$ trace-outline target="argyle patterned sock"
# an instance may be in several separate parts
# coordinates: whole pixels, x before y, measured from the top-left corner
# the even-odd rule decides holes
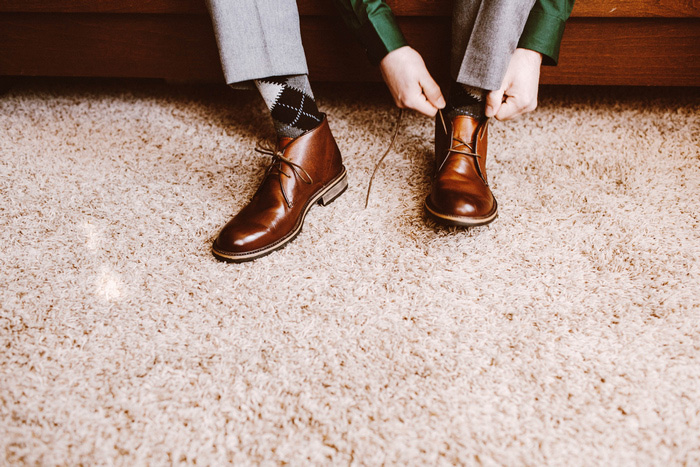
[[[293,75],[260,79],[254,81],[257,87],[270,111],[278,137],[289,137],[294,138],[309,130],[317,127],[323,118],[316,105],[307,75]]]
[[[479,88],[468,86],[455,82],[453,82],[451,87],[449,96],[445,110],[446,117],[451,120],[458,115],[467,115],[482,120],[485,116],[486,95],[488,91]]]

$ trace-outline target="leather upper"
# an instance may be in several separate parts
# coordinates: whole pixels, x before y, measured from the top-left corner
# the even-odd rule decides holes
[[[430,209],[436,213],[446,216],[478,219],[490,217],[496,211],[496,201],[487,183],[486,164],[488,137],[486,122],[467,116],[459,115],[450,122],[446,122],[446,131],[439,119],[436,124],[436,171],[430,195],[426,201]]]
[[[239,253],[246,253],[269,247],[283,240],[299,226],[309,202],[320,191],[343,172],[341,155],[324,115],[323,121],[315,128],[295,138],[279,138],[277,151],[283,158],[275,157],[262,183],[249,203],[230,221],[225,225],[215,242],[214,248],[220,252]]]

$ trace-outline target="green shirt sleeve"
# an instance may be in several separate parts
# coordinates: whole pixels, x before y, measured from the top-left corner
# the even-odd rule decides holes
[[[371,63],[378,64],[385,55],[398,48],[405,46],[407,42],[403,35],[389,6],[382,0],[332,0],[345,22],[357,37],[364,47]]]
[[[574,5],[574,0],[537,0],[530,13],[517,47],[533,50],[543,54],[543,65],[556,65],[559,57],[560,45],[563,35],[566,21],[569,17]]]

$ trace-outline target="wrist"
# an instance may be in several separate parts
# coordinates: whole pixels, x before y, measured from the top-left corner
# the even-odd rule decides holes
[[[380,61],[380,66],[386,62],[391,61],[395,59],[399,59],[399,57],[403,57],[407,54],[410,53],[411,47],[407,45],[405,45],[392,50],[387,53]]]
[[[521,48],[517,48],[515,52],[529,62],[538,66],[542,64],[543,57],[541,53],[530,49]]]

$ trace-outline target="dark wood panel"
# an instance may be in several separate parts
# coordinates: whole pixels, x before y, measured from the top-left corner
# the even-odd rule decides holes
[[[694,17],[700,17],[700,3],[696,0],[577,0],[571,16],[576,17],[669,17],[673,18]],[[452,7],[452,0],[386,0],[397,16],[450,16]],[[298,0],[301,11],[316,12],[322,12],[329,0]]]
[[[223,80],[211,22],[207,16],[197,15],[131,15],[81,14],[61,15],[1,14],[0,22],[0,75],[142,77],[160,77],[185,80],[210,79]]]
[[[690,86],[700,86],[700,21],[696,19],[603,19],[575,18],[569,23],[563,40],[559,67],[543,67],[542,82],[546,84],[655,85]]]
[[[397,16],[450,16],[452,8],[452,0],[387,0],[387,4],[391,7],[393,13]],[[300,14],[309,16],[320,15],[335,15],[336,11],[330,0],[297,0]]]
[[[343,81],[382,81],[378,68],[370,65],[366,55],[353,36],[348,34],[338,18],[324,18],[302,17],[302,37],[307,55],[311,77],[316,80]],[[400,25],[411,45],[422,54],[429,70],[439,73],[448,61],[450,41],[449,32],[449,18],[445,17],[426,18],[422,17],[399,17]]]
[[[205,0],[0,0],[0,12],[52,13],[116,13],[181,14],[193,13],[206,14]]]
[[[0,0],[0,12],[97,13],[206,14],[204,0]],[[700,3],[696,0],[577,0],[572,16],[581,17],[700,17]],[[388,0],[387,2],[397,16],[450,16],[452,0]],[[301,15],[331,15],[336,14],[329,0],[297,0]]]
[[[578,17],[664,17],[675,18],[692,17],[696,18],[700,17],[700,2],[694,0],[577,0],[572,15]]]
[[[0,75],[152,77],[219,81],[223,80],[210,21],[205,15],[182,15],[80,14],[62,15],[0,14]],[[574,17],[567,26],[559,67],[543,69],[542,82],[550,84],[657,85],[700,86],[700,21],[695,19],[678,20],[662,19],[617,19],[597,20]],[[380,80],[377,69],[369,65],[363,51],[336,18],[303,17],[302,34],[313,80],[353,81]],[[422,53],[431,72],[438,77],[445,77],[448,66],[449,36],[446,17],[402,17],[399,21],[412,45]]]
[[[543,67],[542,84],[700,86],[700,21],[694,19],[682,20],[660,19],[605,19],[574,18],[569,23],[563,40],[559,67]],[[377,71],[367,67],[365,60],[354,41],[323,22],[315,24],[304,22],[305,41],[312,77],[319,80],[380,80]],[[447,18],[401,18],[400,23],[412,45],[422,53],[432,74],[443,81],[448,73],[449,59],[449,37],[445,32]],[[318,37],[332,37],[333,47],[316,47]],[[351,51],[346,58],[342,50]],[[437,35],[431,31],[443,31]]]

